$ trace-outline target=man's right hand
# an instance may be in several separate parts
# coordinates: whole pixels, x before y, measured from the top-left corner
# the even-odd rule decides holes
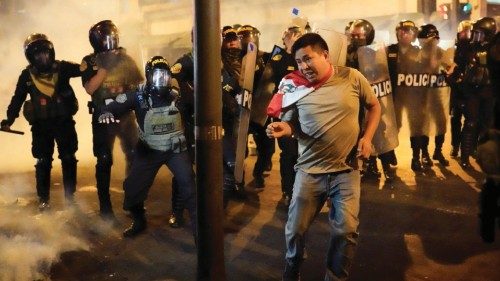
[[[269,124],[266,129],[266,133],[269,138],[277,138],[289,136],[292,136],[292,129],[290,125],[288,123],[284,122],[274,122],[270,124]]]
[[[112,69],[113,68],[119,63],[120,59],[119,54],[116,50],[112,50],[112,51],[103,52],[96,55],[96,63],[98,67],[98,68],[102,68],[108,70]]]
[[[120,120],[115,118],[113,114],[110,112],[103,112],[98,118],[98,122],[102,124],[104,123],[106,124],[115,123],[119,123],[120,121]]]
[[[1,129],[4,130],[9,131],[10,129],[10,122],[6,119],[5,119],[1,121],[0,124]]]

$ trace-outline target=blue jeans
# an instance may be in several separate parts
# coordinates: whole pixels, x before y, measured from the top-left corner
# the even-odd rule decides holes
[[[324,281],[346,280],[354,255],[357,243],[359,222],[358,218],[360,198],[360,174],[358,170],[347,171],[324,174],[308,174],[298,169],[295,180],[292,200],[289,208],[288,219],[285,230],[287,252],[285,258],[287,264],[285,268],[284,280],[297,280],[300,266],[304,258],[305,234],[324,204],[328,197],[331,201],[331,206],[329,214],[329,222],[331,233],[327,257],[327,269]]]

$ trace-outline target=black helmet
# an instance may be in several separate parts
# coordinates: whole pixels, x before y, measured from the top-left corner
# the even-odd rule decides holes
[[[411,30],[415,32],[416,35],[418,31],[418,28],[413,21],[409,20],[401,20],[396,27],[396,31],[401,30]]]
[[[424,38],[422,39],[429,38],[434,38],[439,39],[439,32],[434,24],[425,24],[420,27],[418,33],[418,38]]]
[[[243,52],[246,52],[247,48],[249,42],[252,42],[257,45],[258,48],[259,44],[259,39],[260,33],[258,29],[250,25],[244,25],[240,27],[239,27],[237,31],[237,34],[241,41],[241,44]]]
[[[470,40],[473,22],[469,20],[464,20],[460,22],[457,27],[457,39],[458,41],[467,42]]]
[[[366,39],[365,45],[369,45],[373,43],[375,32],[373,25],[368,21],[363,19],[358,19],[353,21],[350,27],[350,29],[351,35],[355,28],[361,28],[363,31],[365,35],[365,41]],[[352,37],[351,40],[353,39]]]
[[[472,27],[471,34],[472,32],[472,41],[479,42],[484,42],[488,43],[491,42],[494,37],[496,33],[496,20],[490,17],[483,17],[475,22]]]
[[[238,39],[237,30],[231,26],[224,26],[222,30],[222,40],[225,41],[231,41],[236,40]]]
[[[52,68],[53,64],[55,60],[55,51],[52,43],[45,34],[37,33],[33,33],[27,37],[24,43],[24,52],[28,62],[40,72],[49,72]],[[44,56],[40,56],[40,54],[44,53],[46,54]]]
[[[89,40],[93,48],[96,53],[112,50],[118,48],[119,40],[118,28],[116,26],[111,20],[103,20],[92,26],[89,31]]]
[[[170,82],[171,74],[169,65],[167,61],[164,57],[160,56],[154,56],[148,60],[145,66],[146,83],[147,87],[155,93],[161,95],[168,93]]]

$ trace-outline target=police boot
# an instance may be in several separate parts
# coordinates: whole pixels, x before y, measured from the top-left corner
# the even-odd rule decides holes
[[[364,177],[369,178],[380,178],[380,173],[377,166],[377,160],[376,162],[377,157],[375,156],[370,156],[368,160],[367,161],[367,166],[364,175]]]
[[[123,235],[125,237],[131,238],[136,236],[142,232],[147,228],[147,223],[145,215],[145,210],[143,204],[139,204],[131,208],[130,210],[133,220],[132,224],[126,229],[124,230]]]
[[[110,179],[111,167],[112,163],[110,155],[104,155],[98,157],[96,167],[96,174],[95,172],[96,179],[97,191],[99,200],[100,210],[100,216],[105,219],[109,218],[114,220],[114,215],[111,202],[109,189],[110,185]]]
[[[69,155],[62,157],[61,163],[62,161],[63,182],[66,202],[71,204],[74,203],[74,194],[76,189],[77,175],[77,161],[74,155]]]
[[[451,151],[450,156],[454,158],[458,157],[459,151],[459,146],[453,146]]]
[[[460,149],[461,153],[460,158],[460,166],[465,169],[472,167],[469,161],[470,156],[475,149],[476,143],[476,130],[477,126],[475,122],[466,121],[462,132],[461,141],[461,145]]]
[[[39,200],[39,211],[44,211],[50,209],[49,199],[50,197],[50,180],[51,174],[50,176],[52,165],[51,167],[52,158],[38,158],[35,166],[36,170],[35,172],[37,193]]]
[[[415,137],[410,137],[410,141],[412,150],[412,152],[411,169],[414,171],[421,171],[422,169],[422,165],[420,161],[421,138],[420,136],[419,136]]]
[[[392,157],[391,152],[387,152],[389,153],[386,153],[379,155],[380,160],[381,159],[383,171],[384,173],[384,179],[385,177],[386,182],[390,182],[394,180],[395,176],[395,174],[391,167],[391,159]]]
[[[178,189],[179,187],[175,178],[175,176],[172,181],[172,213],[169,218],[168,222],[169,226],[173,228],[177,228],[181,227],[184,223],[183,214],[183,209],[184,209],[180,201]]]
[[[442,153],[442,146],[444,142],[444,135],[439,135],[435,137],[435,149],[433,154],[432,159],[435,160],[439,161],[440,164],[444,166],[449,166],[449,162],[444,156]]]
[[[429,141],[429,137],[427,136],[422,136],[422,144],[421,148],[422,152],[422,165],[425,167],[431,167],[433,166],[433,162],[429,154],[428,149]]]

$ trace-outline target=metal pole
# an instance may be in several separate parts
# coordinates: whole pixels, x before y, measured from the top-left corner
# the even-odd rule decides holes
[[[197,280],[225,281],[224,248],[222,192],[222,107],[221,84],[220,29],[220,6],[218,0],[195,0],[194,54],[195,108],[195,120],[197,192],[197,255],[198,259]]]

